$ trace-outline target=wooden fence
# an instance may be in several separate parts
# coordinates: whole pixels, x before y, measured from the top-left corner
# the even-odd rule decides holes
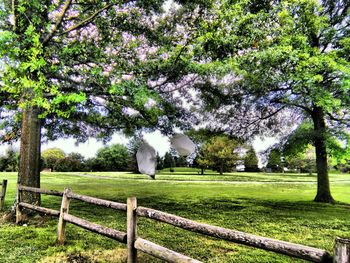
[[[19,185],[18,190],[16,214],[16,223],[22,222],[22,209],[24,208],[54,216],[59,218],[57,234],[57,240],[59,244],[63,245],[65,240],[65,227],[67,222],[118,241],[127,244],[127,253],[128,263],[133,263],[137,261],[137,251],[141,251],[150,255],[164,260],[168,262],[201,262],[141,238],[137,236],[137,217],[144,217],[169,224],[186,230],[199,233],[216,238],[266,250],[313,262],[321,262],[350,263],[350,240],[346,239],[336,238],[333,256],[325,250],[250,234],[242,232],[197,222],[181,217],[141,206],[137,206],[137,199],[133,197],[127,199],[127,204],[119,203],[74,193],[69,188],[62,192],[29,187]],[[127,215],[127,233],[90,222],[69,214],[69,208],[70,200],[79,200],[85,202],[118,210],[126,211]],[[21,202],[20,197],[20,191],[26,191],[51,195],[62,196],[62,201],[60,211],[37,206]]]
[[[5,201],[7,186],[7,180],[3,180],[0,184],[2,187],[1,186],[0,202],[0,211],[3,211],[5,207]]]

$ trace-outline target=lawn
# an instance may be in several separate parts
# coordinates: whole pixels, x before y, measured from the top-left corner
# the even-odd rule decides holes
[[[122,173],[42,173],[42,188],[61,190],[70,186],[74,192],[116,201],[125,202],[127,197],[136,196],[140,205],[160,210],[202,222],[264,236],[316,247],[332,251],[335,236],[350,237],[350,175],[331,174],[331,185],[334,198],[339,202],[335,205],[321,204],[312,202],[316,189],[316,176],[298,174],[233,173],[220,176],[212,172],[205,175],[198,175],[197,171],[189,170],[175,170],[175,172],[163,171],[153,181],[146,176]],[[57,224],[57,219],[45,217],[35,216],[24,226],[18,226],[10,222],[0,221],[0,262],[125,262],[125,245],[89,232],[72,225],[68,225],[67,242],[62,248],[55,243]],[[289,257],[207,237],[143,218],[139,218],[138,235],[151,241],[205,262],[302,262]],[[72,201],[70,213],[88,220],[124,231],[126,227],[126,217],[125,213],[82,203],[78,201]],[[8,208],[13,202],[15,193],[16,173],[0,173],[0,180],[7,178],[9,186],[6,204]],[[42,206],[59,210],[60,204],[60,197],[43,196]],[[141,254],[140,262],[159,262],[153,258]]]

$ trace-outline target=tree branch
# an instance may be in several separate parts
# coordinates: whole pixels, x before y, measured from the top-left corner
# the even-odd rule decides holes
[[[281,101],[280,99],[275,99],[270,101],[273,103],[283,104],[287,105],[292,106],[303,109],[304,110],[308,113],[311,114],[312,112],[313,111],[309,108],[303,105],[302,105],[295,103],[289,102],[291,103]]]
[[[43,45],[47,44],[53,36],[57,30],[60,26],[66,13],[68,9],[71,4],[72,0],[66,0],[66,1],[59,15],[58,19],[50,32],[43,41]]]
[[[69,33],[70,32],[79,29],[85,25],[86,24],[90,22],[99,14],[105,10],[113,6],[115,4],[113,3],[107,5],[101,9],[97,11],[89,17],[76,25],[73,26],[62,33],[60,35]]]
[[[347,118],[342,118],[336,117],[330,113],[326,112],[328,113],[326,113],[332,121],[340,122],[341,123],[346,124],[350,122],[350,118],[346,119]]]

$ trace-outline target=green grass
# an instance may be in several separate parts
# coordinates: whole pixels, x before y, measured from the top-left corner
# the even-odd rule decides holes
[[[312,202],[316,189],[316,177],[300,174],[237,173],[220,176],[216,174],[199,175],[194,170],[175,170],[174,174],[164,171],[156,176],[157,180],[150,180],[147,176],[124,173],[87,173],[89,177],[81,177],[82,173],[42,173],[42,188],[61,190],[69,186],[75,192],[121,202],[125,202],[127,197],[136,196],[140,205],[160,210],[202,222],[264,236],[321,248],[331,251],[336,236],[350,237],[350,174],[330,174],[333,197],[340,202],[335,205],[321,204]],[[57,219],[44,217],[31,218],[26,227],[7,222],[0,223],[0,262],[125,262],[125,245],[119,243],[69,224],[67,234],[67,244],[61,248],[55,244]],[[235,244],[193,233],[151,220],[140,218],[138,224],[138,236],[205,262],[299,262],[294,259],[274,253]],[[126,226],[126,213],[95,206],[72,200],[70,213],[100,224],[124,231]],[[8,208],[13,202],[15,193],[16,173],[0,173],[0,180],[7,178],[9,186],[6,204]],[[59,210],[60,204],[60,197],[43,196],[42,206]],[[141,262],[160,262],[151,257],[141,254]]]

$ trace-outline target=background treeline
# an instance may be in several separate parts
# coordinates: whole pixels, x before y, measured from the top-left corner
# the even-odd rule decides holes
[[[200,136],[196,136],[192,135],[197,145],[197,152],[187,158],[178,155],[175,150],[171,150],[161,157],[157,153],[157,170],[169,168],[169,172],[173,172],[175,167],[191,167],[200,169],[203,175],[207,169],[216,171],[221,174],[225,172],[241,171],[252,172],[258,172],[262,170],[268,172],[282,172],[286,171],[291,172],[312,173],[316,172],[316,160],[314,148],[310,145],[294,148],[295,144],[290,143],[293,147],[280,148],[278,145],[273,147],[264,153],[266,158],[265,165],[261,170],[259,167],[259,159],[254,149],[250,144],[228,136],[220,135]],[[43,151],[41,155],[41,169],[46,171],[69,172],[124,171],[129,171],[134,173],[138,173],[136,154],[139,147],[142,142],[142,138],[138,136],[134,136],[129,142],[127,146],[120,144],[115,144],[99,149],[95,157],[90,158],[86,158],[79,153],[72,153],[66,154],[61,148],[51,148]],[[18,171],[19,157],[19,152],[12,148],[9,148],[6,153],[0,156],[0,171],[12,172]],[[350,172],[350,161],[346,159],[340,162],[330,156],[329,161],[329,169],[344,172]]]
[[[46,171],[67,172],[113,171],[128,171],[138,173],[136,158],[137,149],[134,144],[130,144],[127,146],[120,144],[114,144],[114,145],[103,147],[97,152],[96,157],[86,158],[79,153],[72,153],[66,154],[61,148],[51,148],[43,151],[41,157],[41,169]],[[0,157],[0,171],[13,172],[18,172],[19,156],[19,152],[11,147],[7,152]],[[177,156],[170,152],[167,152],[164,157],[157,156],[157,169],[160,170],[165,168],[184,167],[189,166],[186,158]]]

